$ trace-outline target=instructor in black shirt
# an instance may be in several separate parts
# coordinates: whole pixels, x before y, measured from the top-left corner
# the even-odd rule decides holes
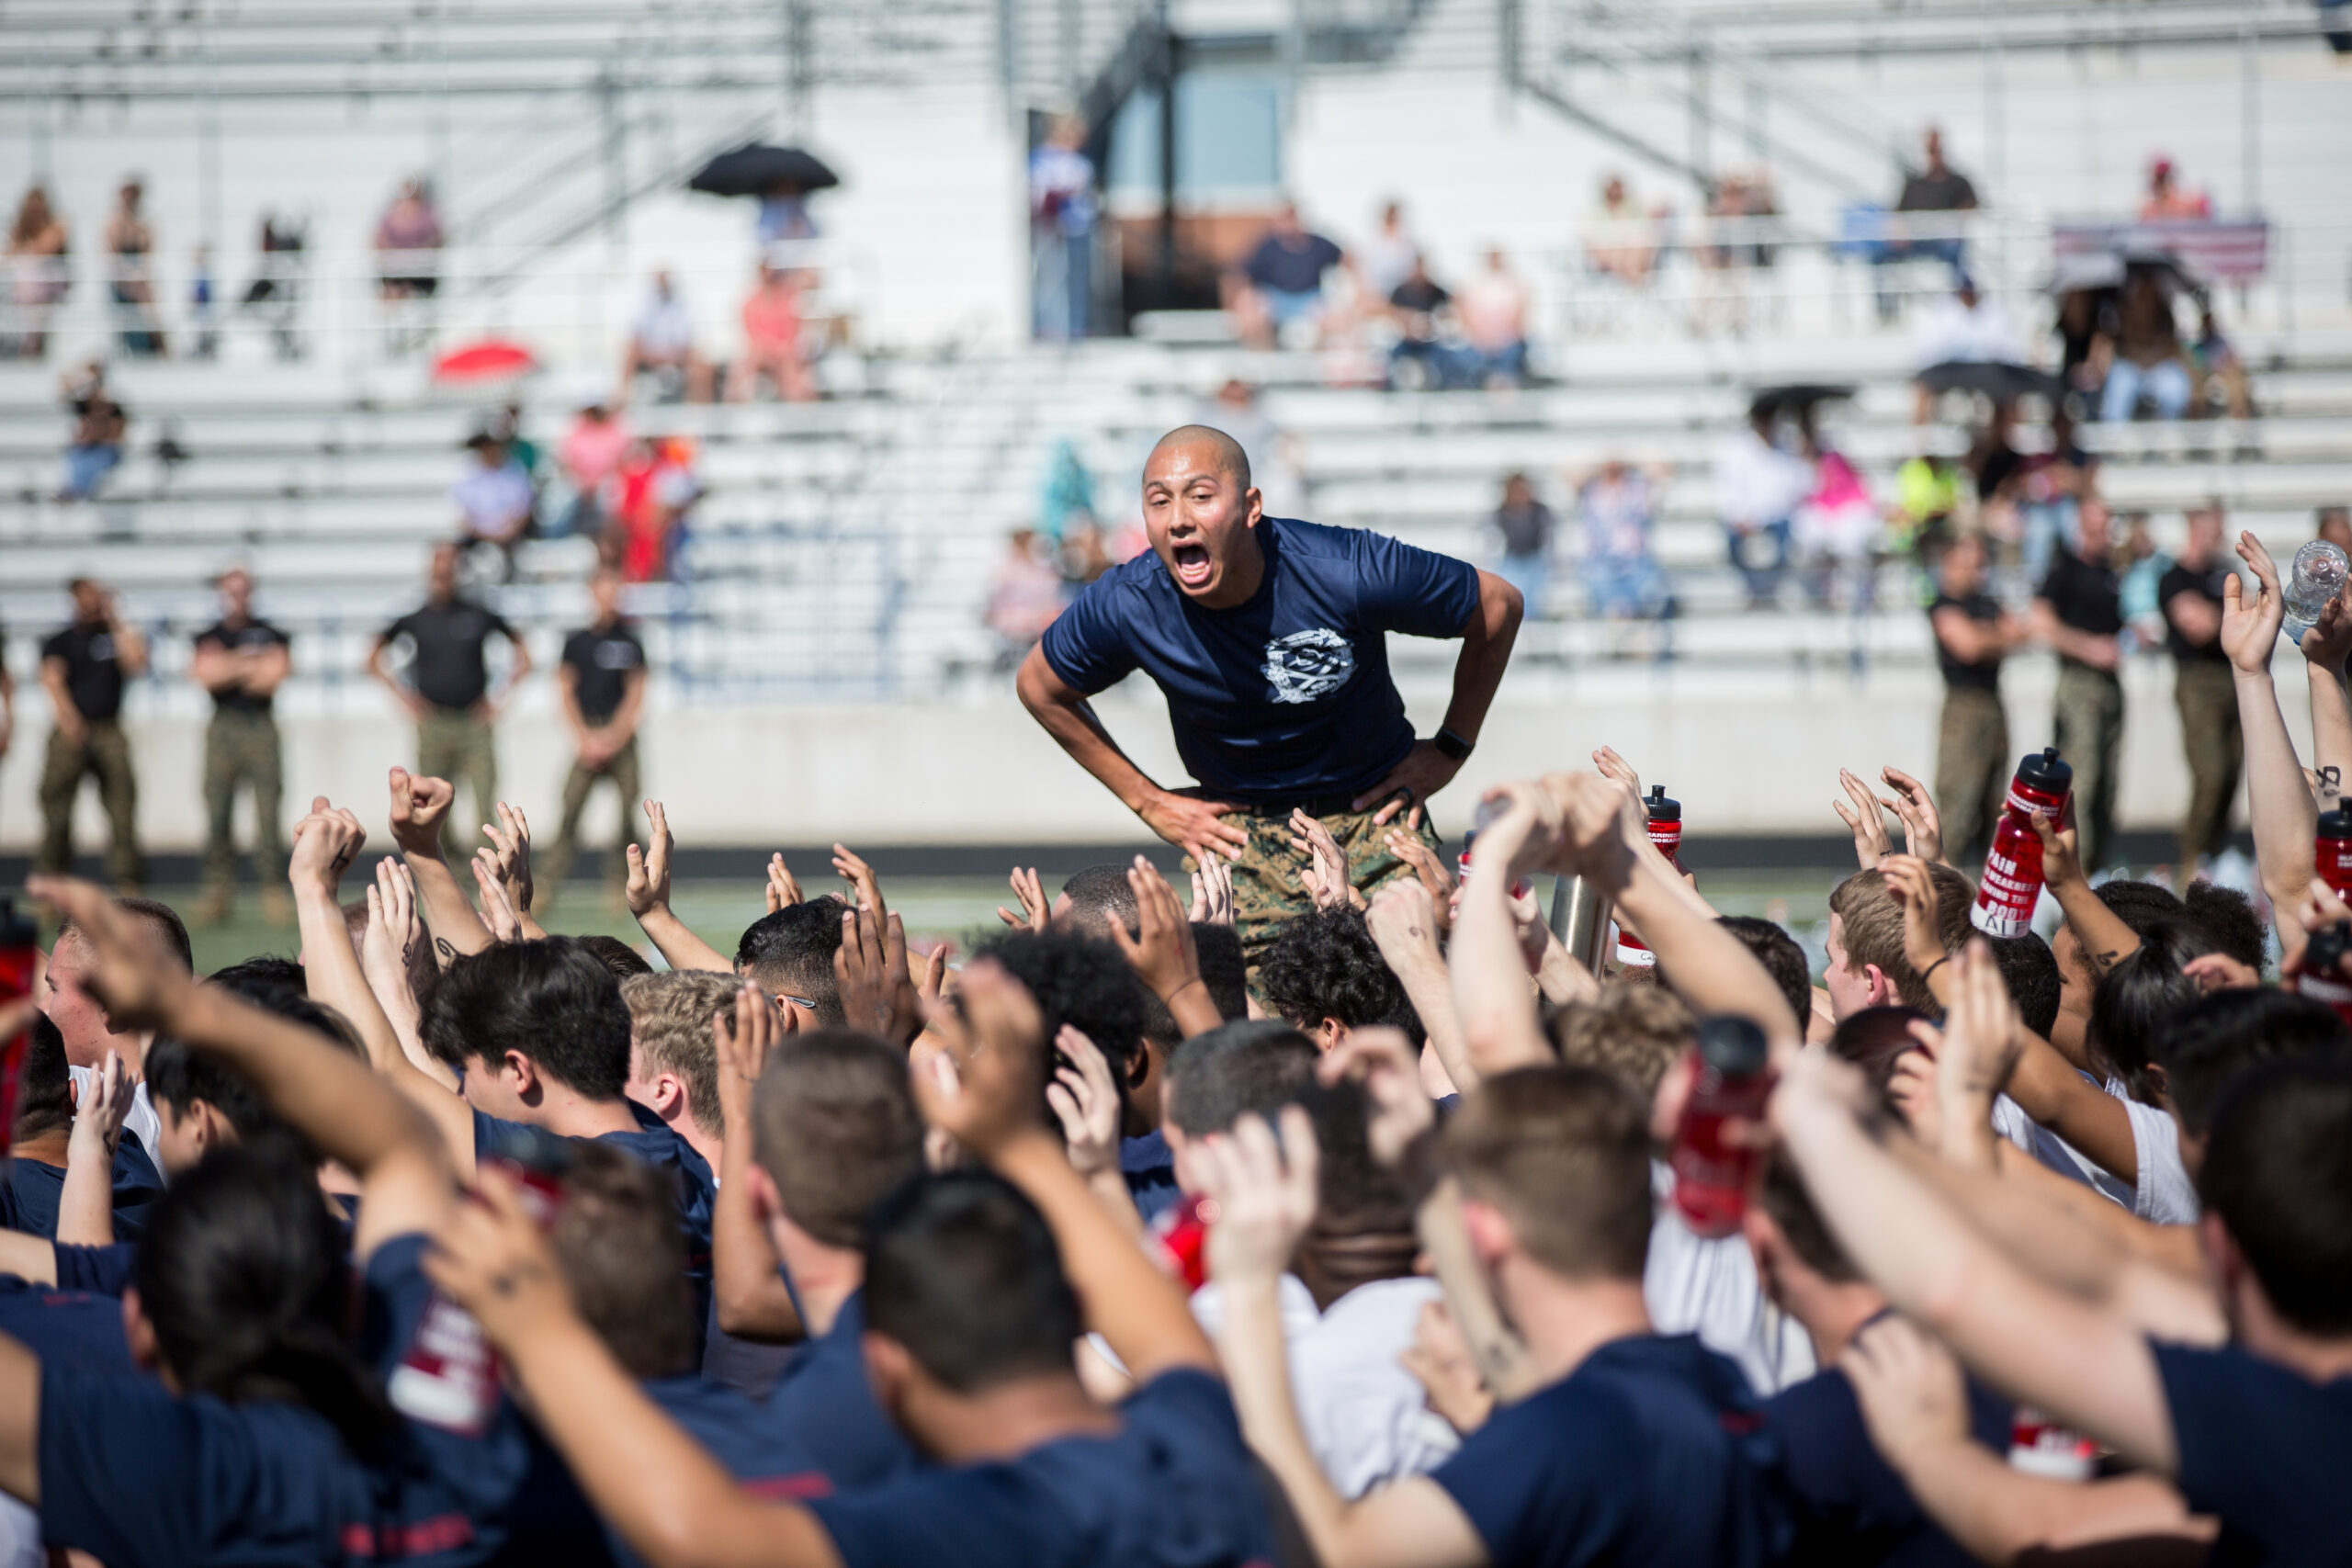
[[[1941,816],[1944,847],[1961,863],[1973,863],[1989,843],[1993,819],[2001,804],[2014,757],[1998,685],[2006,655],[2030,639],[2030,626],[2005,610],[1984,588],[1986,552],[1982,535],[1967,532],[1950,542],[1937,566],[1938,592],[1928,612],[1946,693],[1939,726],[1935,795]]]
[[[2110,563],[2112,522],[2105,502],[2086,495],[2078,504],[2076,539],[2058,551],[2032,604],[2037,631],[2060,657],[2053,706],[2054,742],[2073,769],[2080,862],[2086,873],[2105,868],[2113,847],[2116,761],[2124,717],[2124,703],[2119,675],[2124,624],[2120,603],[2120,578]]]
[[[2176,662],[2176,697],[2192,787],[2189,805],[2178,835],[2178,875],[2183,884],[2194,875],[2199,859],[2216,852],[2222,843],[2242,767],[2244,750],[2232,663],[2219,643],[2224,587],[2234,571],[2223,548],[2223,521],[2218,502],[2188,512],[2188,545],[2177,564],[2160,580],[2157,597],[2166,623],[2166,642]]]
[[[531,658],[521,635],[495,612],[459,595],[458,584],[458,547],[448,543],[435,547],[431,561],[426,604],[391,624],[379,637],[368,656],[368,671],[386,685],[418,725],[418,773],[469,786],[477,824],[493,820],[498,795],[493,722],[506,697],[532,671]],[[514,660],[504,687],[491,694],[484,646],[493,633],[506,640]],[[404,638],[413,649],[404,682],[394,675],[386,658],[390,645]],[[444,820],[444,850],[463,852],[454,807]]]
[[[579,820],[597,781],[610,778],[618,793],[619,822],[614,850],[605,865],[605,881],[616,904],[626,882],[625,845],[636,818],[641,789],[636,736],[642,711],[647,669],[644,649],[633,627],[619,613],[620,574],[613,567],[602,565],[591,579],[590,588],[596,616],[591,626],[572,632],[565,642],[557,676],[565,718],[574,736],[578,751],[564,788],[560,826],[536,889],[541,903],[553,895],[576,858]]]
[[[288,858],[282,826],[282,750],[274,713],[274,694],[290,671],[289,639],[281,629],[252,615],[253,579],[243,568],[232,568],[218,579],[223,615],[195,637],[190,674],[212,697],[216,709],[207,733],[204,785],[208,813],[207,887],[198,919],[213,925],[228,918],[235,876],[234,800],[240,785],[251,787],[254,804],[256,871],[266,917],[273,925],[291,923],[291,908],[285,885]]]
[[[51,699],[54,716],[40,790],[44,827],[36,869],[47,874],[64,874],[72,861],[72,817],[83,778],[95,777],[112,831],[109,874],[119,893],[136,893],[144,872],[136,835],[137,786],[128,739],[119,721],[125,679],[145,672],[148,651],[142,636],[121,618],[119,602],[110,588],[85,577],[68,583],[74,611],[73,622],[46,640],[41,649],[40,680]]]

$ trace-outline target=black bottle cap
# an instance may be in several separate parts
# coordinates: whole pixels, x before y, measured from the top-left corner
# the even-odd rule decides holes
[[[2311,932],[2301,961],[2302,972],[2331,980],[2336,979],[2341,962],[2347,950],[2352,950],[2352,921],[2338,921]]]
[[[35,920],[17,906],[13,897],[0,893],[0,947],[23,947],[38,945],[39,934]]]
[[[1739,1015],[1721,1015],[1702,1020],[1697,1029],[1697,1047],[1703,1064],[1726,1078],[1749,1078],[1763,1073],[1769,1060],[1769,1044],[1761,1029],[1753,1021]]]
[[[1679,823],[1682,815],[1679,802],[1667,797],[1662,785],[1653,785],[1645,804],[1648,820],[1652,822],[1671,821]]]
[[[2036,754],[2030,754],[2021,761],[2017,775],[2019,782],[2051,794],[2064,794],[2071,789],[2072,771],[2070,765],[2061,760],[2057,748],[2050,747]]]
[[[2323,839],[2352,839],[2352,806],[2340,802],[2335,808],[2319,816],[2316,821],[2315,837]]]

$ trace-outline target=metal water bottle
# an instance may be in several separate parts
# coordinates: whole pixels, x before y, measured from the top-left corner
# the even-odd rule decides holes
[[[2072,771],[2053,747],[2026,757],[2019,765],[1996,826],[1970,919],[1977,930],[1995,939],[2013,938],[2028,931],[2044,884],[2041,843],[2031,820],[2036,813],[2046,813],[2055,820],[2062,815],[2071,786]]]

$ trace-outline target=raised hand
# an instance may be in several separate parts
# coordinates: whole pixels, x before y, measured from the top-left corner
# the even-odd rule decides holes
[[[921,1004],[910,969],[902,922],[895,914],[877,929],[870,910],[855,909],[842,913],[842,942],[834,957],[837,987],[849,1026],[870,1031],[897,1044],[909,1044],[922,1026]]]
[[[1916,1021],[1909,1031],[1923,1048],[1905,1051],[1889,1072],[1888,1096],[1919,1144],[1929,1150],[1940,1150],[1944,1145],[1944,1116],[1939,1087],[1942,1077],[1934,1052],[1941,1046],[1941,1032],[1924,1021]]]
[[[1927,861],[1914,854],[1889,855],[1879,863],[1888,889],[1903,909],[1904,955],[1916,973],[1925,976],[1935,964],[1948,955],[1941,934],[1939,899]]]
[[[741,1104],[748,1109],[752,1090],[762,1076],[773,1049],[796,1028],[791,1010],[780,1010],[756,982],[746,980],[736,993],[731,1009],[724,1006],[713,1014],[713,1038],[722,1089],[741,1096]],[[740,1122],[729,1117],[729,1126],[748,1125],[748,1119]]]
[[[478,850],[470,863],[479,891],[481,918],[495,943],[510,943],[526,940],[520,915],[510,897],[501,874],[499,859],[489,848]]]
[[[1045,897],[1036,869],[1015,866],[1010,873],[1009,884],[1022,910],[1018,915],[1001,905],[995,910],[1001,922],[1009,928],[1041,932],[1047,929],[1050,919],[1050,901]]]
[[[1318,910],[1360,906],[1363,900],[1351,882],[1347,858],[1323,823],[1295,808],[1287,823],[1293,852],[1306,857],[1308,864],[1301,870],[1301,882]]]
[[[1241,808],[1229,804],[1204,801],[1186,795],[1161,791],[1136,808],[1139,818],[1165,841],[1183,849],[1202,864],[1219,856],[1237,863],[1248,848],[1248,831],[1240,823],[1227,819],[1227,815]]]
[[[632,914],[641,920],[650,910],[666,909],[670,900],[670,862],[674,845],[662,803],[648,799],[644,804],[650,829],[644,849],[632,842],[626,847],[628,873],[624,897]]]
[[[1889,765],[1882,769],[1882,778],[1894,793],[1894,798],[1880,797],[1882,805],[1895,813],[1904,825],[1906,852],[1927,862],[1940,862],[1944,860],[1939,813],[1928,789],[1915,778]]]
[[[1391,829],[1384,840],[1389,852],[1412,869],[1416,880],[1431,899],[1440,935],[1450,928],[1456,885],[1454,875],[1439,854],[1417,834]]]
[[[2220,990],[2258,988],[2263,982],[2259,971],[2225,953],[2212,953],[2193,957],[2182,965],[2182,974],[2197,982],[2201,992],[2208,994]]]
[[[1635,862],[1634,840],[1647,840],[1638,803],[1620,784],[1590,773],[1553,773],[1529,786],[1505,786],[1505,791],[1532,790],[1538,800],[1535,829],[1524,855],[1514,855],[1506,874],[1512,877],[1538,868],[1582,877],[1612,897],[1625,889]],[[1481,844],[1510,821],[1509,818],[1480,833]],[[1548,854],[1536,846],[1548,843]]]
[[[2251,531],[2241,533],[2236,553],[2249,564],[2258,582],[2254,598],[2247,600],[2242,578],[2233,571],[2225,583],[2219,644],[2238,674],[2267,675],[2284,619],[2284,605],[2278,569],[2270,555]]]
[[[1403,1032],[1384,1025],[1350,1031],[1317,1064],[1317,1078],[1327,1086],[1350,1077],[1363,1086],[1368,1104],[1367,1139],[1375,1160],[1392,1168],[1404,1165],[1424,1136],[1434,1129],[1434,1106],[1420,1086],[1417,1055]]]
[[[1044,1055],[1043,1020],[1027,989],[992,960],[982,959],[966,968],[956,1003],[938,1006],[930,1019],[931,1032],[943,1047],[911,1077],[918,1106],[927,1122],[985,1161],[1024,1136],[1045,1134],[1039,1113]]]
[[[1119,1157],[1121,1103],[1109,1064],[1088,1036],[1066,1022],[1057,1035],[1055,1044],[1064,1062],[1054,1068],[1053,1080],[1046,1084],[1045,1096],[1063,1129],[1070,1166],[1082,1177],[1091,1179],[1116,1170]]]
[[[1146,857],[1137,854],[1127,873],[1127,882],[1137,901],[1137,933],[1130,937],[1121,921],[1111,921],[1111,937],[1144,985],[1165,1002],[1202,983],[1193,932],[1174,893]]]
[[[763,891],[766,913],[772,914],[803,902],[802,891],[780,852],[773,852],[767,864]]]
[[[448,781],[413,774],[397,766],[390,770],[390,829],[395,843],[405,855],[437,859],[442,857],[441,838],[443,825],[455,802],[454,787]]]
[[[86,1094],[75,1089],[75,1113],[69,1139],[69,1158],[93,1157],[102,1165],[113,1159],[121,1129],[135,1098],[127,1066],[117,1052],[109,1049]]]
[[[1486,1424],[1496,1402],[1461,1329],[1442,1299],[1426,1302],[1419,1314],[1414,1342],[1400,1354],[1399,1362],[1424,1387],[1428,1406],[1464,1436]]]
[[[2048,813],[2035,812],[2030,821],[2042,846],[2043,880],[2053,898],[2073,885],[2086,882],[2078,850],[2078,832],[2070,821],[2063,826]]]
[[[2308,662],[2341,675],[2352,655],[2352,581],[2323,607],[2321,617],[2302,637],[2301,650]]]
[[[1832,807],[1852,833],[1857,857],[1862,870],[1875,869],[1892,850],[1891,840],[1884,826],[1881,801],[1860,776],[1841,768],[1838,775],[1840,784],[1852,805],[1833,799]]]
[[[1600,774],[1626,790],[1638,801],[1643,797],[1643,786],[1638,773],[1630,763],[1611,748],[1604,746],[1592,751],[1593,763]]]
[[[1951,1352],[1905,1318],[1891,1315],[1862,1329],[1838,1360],[1854,1390],[1873,1445],[1899,1470],[1905,1470],[1941,1448],[1968,1440],[1968,1407],[1961,1369]]]
[[[505,888],[508,902],[518,911],[526,911],[532,907],[534,889],[530,860],[530,839],[527,822],[521,809],[502,801],[495,805],[496,822],[481,825],[495,871]]]
[[[876,875],[869,864],[843,845],[837,842],[832,848],[832,865],[839,875],[852,886],[857,908],[869,912],[877,929],[881,928],[888,915]]]
[[[82,984],[97,999],[117,1029],[164,1029],[195,990],[198,981],[147,920],[123,915],[96,886],[75,878],[37,875],[27,879],[28,893],[49,903],[77,928],[91,958]]]
[[[1438,905],[1423,882],[1398,879],[1381,888],[1371,900],[1365,919],[1374,943],[1393,971],[1415,959],[1443,964],[1439,943]]]
[[[1230,926],[1234,924],[1234,902],[1231,865],[1222,858],[1213,855],[1196,861],[1196,869],[1190,874],[1193,897],[1188,918],[1193,922]]]
[[[308,886],[331,898],[335,896],[342,874],[353,862],[365,840],[365,829],[352,811],[333,807],[326,796],[314,796],[310,814],[296,827],[289,854],[288,879],[298,889]]]
[[[406,998],[406,1010],[413,1016],[416,1009],[410,969],[425,942],[424,927],[416,913],[413,878],[400,860],[388,856],[377,861],[373,882],[367,890],[368,914],[360,953],[366,980],[397,1026],[399,1020],[392,998]]]
[[[1205,1213],[1213,1215],[1204,1245],[1210,1275],[1227,1291],[1247,1284],[1270,1285],[1288,1269],[1317,1213],[1319,1154],[1310,1117],[1294,1103],[1281,1108],[1277,1127],[1258,1114],[1243,1114],[1227,1134],[1207,1137],[1189,1151]]]

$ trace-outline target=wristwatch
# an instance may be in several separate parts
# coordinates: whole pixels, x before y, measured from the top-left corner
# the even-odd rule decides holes
[[[1432,738],[1431,742],[1442,756],[1456,762],[1464,761],[1474,750],[1474,742],[1464,738],[1448,728],[1441,728]]]

